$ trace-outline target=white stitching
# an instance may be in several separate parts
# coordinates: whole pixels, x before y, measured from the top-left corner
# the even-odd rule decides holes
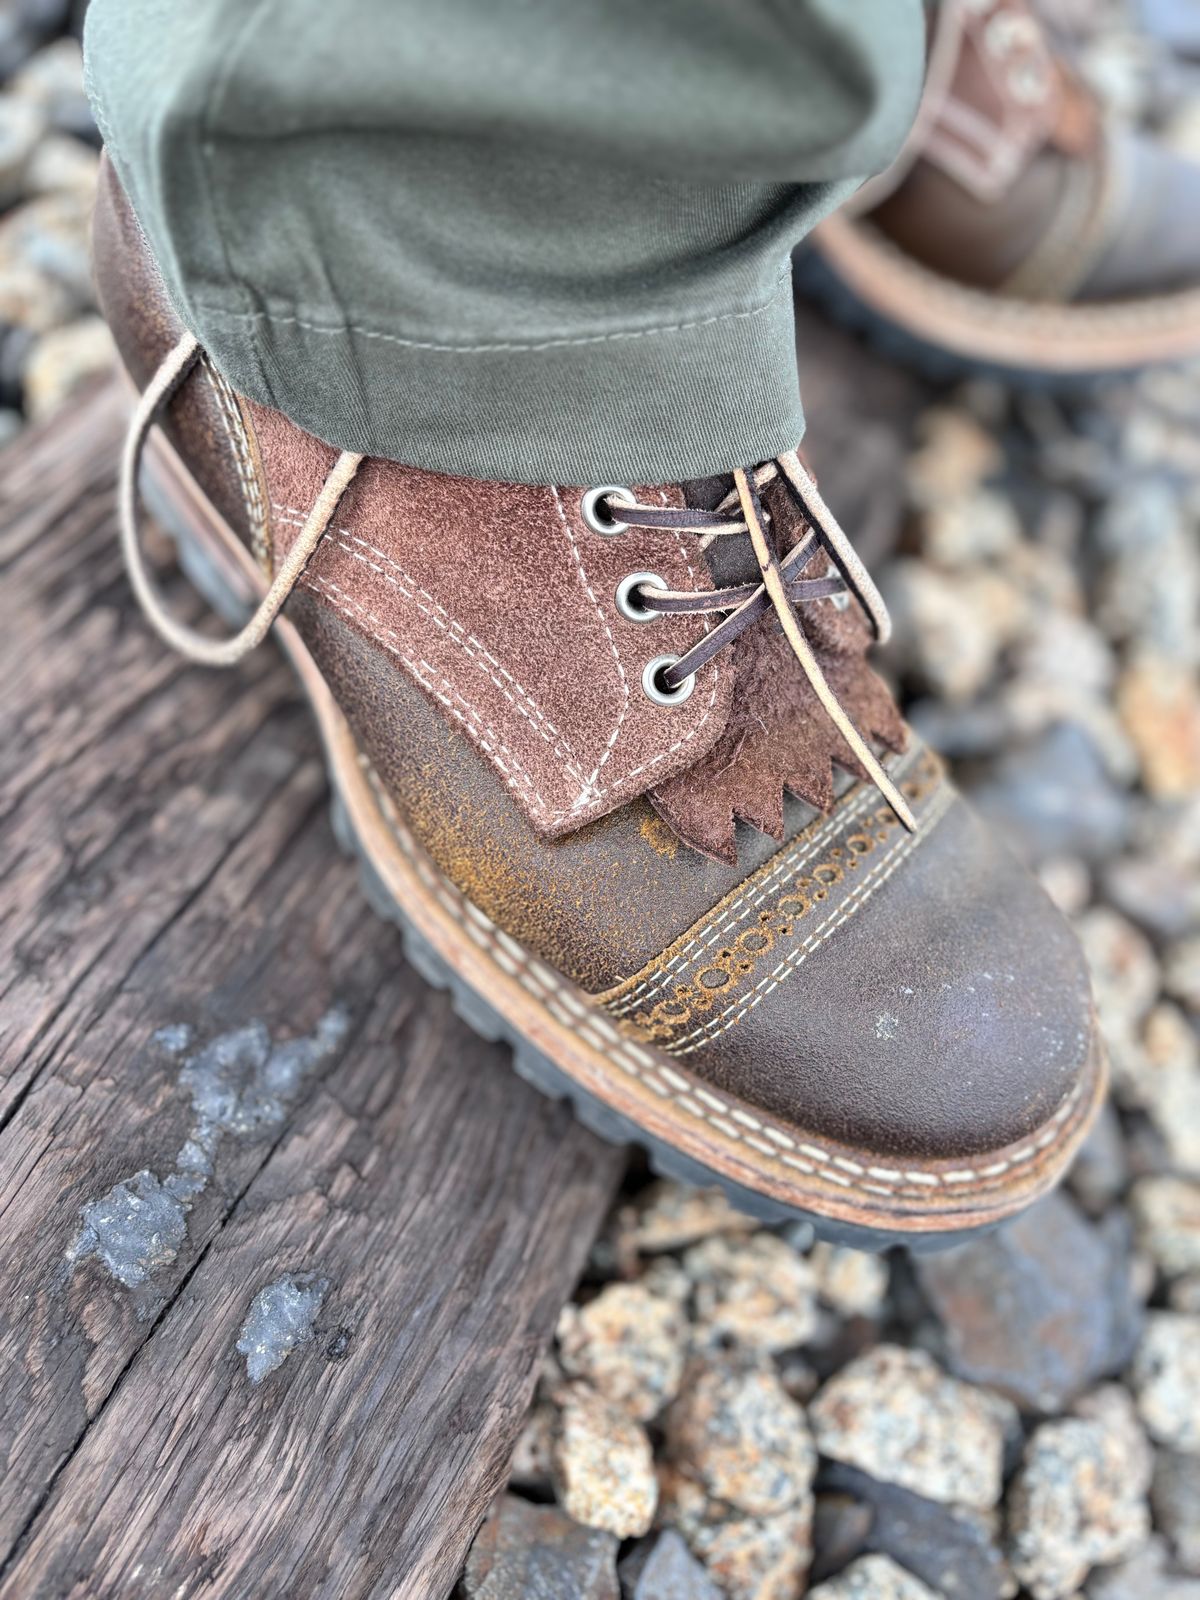
[[[519,761],[458,691],[427,662],[417,663],[382,636],[385,632],[393,638],[399,637],[369,611],[331,581],[318,575],[306,575],[302,581],[305,586],[323,594],[335,608],[352,617],[356,611],[361,625],[363,617],[376,626],[367,630],[385,648],[400,659],[421,685],[474,734],[480,746],[498,766],[510,787],[523,786],[531,803],[539,810],[547,810],[545,802]],[[436,680],[465,710],[465,714],[454,706],[449,698],[438,690],[425,674]],[[514,767],[510,771],[497,751],[503,751]],[[345,605],[332,598],[334,594],[342,596]]]
[[[233,455],[244,504],[250,522],[251,544],[255,557],[262,561],[268,553],[266,508],[250,452],[245,426],[232,389],[206,355],[203,361],[203,368],[216,396],[218,414]]]
[[[865,788],[843,811],[837,811],[825,818],[800,851],[794,854],[787,850],[762,880],[756,884],[751,880],[736,899],[727,907],[719,920],[696,931],[663,968],[642,979],[628,994],[609,1004],[608,1008],[613,1016],[623,1016],[639,1002],[661,991],[667,984],[673,971],[698,947],[698,955],[709,949],[733,926],[761,904],[778,881],[804,865],[824,844],[830,835],[840,830],[878,796],[874,788]],[[744,905],[746,909],[743,917],[737,914]]]
[[[942,1173],[917,1172],[878,1167],[866,1169],[878,1182],[854,1181],[827,1169],[837,1160],[845,1161],[838,1153],[806,1142],[798,1147],[811,1161],[783,1151],[775,1159],[794,1169],[854,1189],[877,1194],[927,1199],[929,1188],[975,1182],[977,1195],[1001,1186],[994,1176],[983,1181],[985,1174],[998,1174],[1027,1163],[1058,1138],[1060,1129],[1080,1101],[1084,1086],[1083,1080],[1074,1087],[1037,1136],[1011,1156],[979,1169],[965,1167]],[[574,1025],[577,1006],[561,975],[542,965],[531,954],[479,913],[480,928],[464,917],[464,908],[472,904],[420,854],[368,760],[359,756],[387,822],[408,856],[411,866],[442,907],[489,955],[500,940],[520,955],[516,980],[567,1025]],[[709,1114],[695,1097],[700,1088],[654,1058],[642,1047],[624,1035],[615,1034],[608,1044],[610,1060],[658,1094],[670,1098],[701,1120],[719,1128],[726,1119]],[[793,1150],[796,1141],[764,1120],[762,1131]],[[723,1110],[735,1114],[741,1109],[732,1102],[727,1104],[706,1088],[703,1093]],[[659,1070],[666,1087],[641,1063],[644,1059]],[[672,1078],[685,1084],[682,1092],[673,1087]],[[560,1002],[572,998],[571,1009]]]
[[[927,840],[954,801],[954,791],[943,789],[923,817],[918,834],[901,837],[900,843],[871,869],[826,921],[818,925],[777,967],[737,1001],[731,1003],[722,1014],[664,1048],[673,1055],[687,1054],[707,1043],[734,1025],[770,993],[864,905],[911,853]]]
[[[567,538],[586,594],[592,603],[610,644],[624,696],[621,711],[595,770],[585,779],[572,747],[520,683],[474,635],[470,634],[425,590],[388,555],[350,529],[340,527],[325,537],[394,585],[471,657],[477,653],[510,682],[528,704],[528,711],[479,661],[475,663],[538,731],[565,763],[564,771],[579,787],[577,798],[567,806],[554,809],[530,786],[531,795],[536,794],[540,810],[552,822],[569,821],[585,809],[669,758],[697,736],[712,715],[721,679],[721,668],[714,668],[706,709],[690,730],[666,749],[622,775],[615,783],[597,786],[596,778],[612,753],[629,710],[630,698],[629,684],[614,635],[587,576],[580,551],[556,486],[548,490]],[[379,569],[342,543],[342,539],[352,540],[391,566],[402,582]],[[301,519],[306,515],[299,508],[273,503],[273,509],[280,520]],[[694,584],[695,573],[679,533],[675,534]],[[550,739],[539,722],[555,737]],[[517,764],[517,758],[509,751],[510,759]],[[711,625],[704,619],[706,633]],[[659,491],[665,505],[667,496]]]
[[[520,684],[496,662],[497,667],[529,702],[528,708],[510,692],[481,657],[488,658],[490,654],[452,618],[443,621],[400,581],[409,578],[391,559],[357,536],[349,536],[393,567],[402,577],[396,578],[355,549],[345,540],[332,533],[325,533],[324,539],[376,573],[395,588],[463,649],[467,655],[522,716],[529,720],[536,733],[546,741],[563,760],[565,773],[581,785],[584,779],[565,740]],[[435,600],[432,605],[443,611]]]
[[[707,704],[702,715],[686,734],[648,760],[627,771],[613,783],[598,788],[592,787],[590,793],[581,794],[571,808],[569,815],[575,815],[588,804],[593,804],[616,788],[620,788],[672,756],[698,735],[712,714],[722,676],[721,668],[714,667],[711,677],[711,686]],[[611,753],[628,709],[629,699],[628,683],[612,633],[588,583],[574,536],[571,532],[557,489],[552,487],[551,491],[561,521],[570,541],[588,594],[592,598],[609,639],[625,693],[625,702],[605,753],[592,776],[592,784]],[[689,561],[688,569],[694,583],[695,575]],[[669,503],[660,490],[663,504]],[[710,628],[705,618],[705,632]]]
[[[574,762],[578,759],[568,740],[542,710],[534,697],[476,636],[465,629],[430,592],[425,589],[390,556],[350,529],[336,528],[324,536],[337,542],[346,538],[387,563],[400,580],[385,573],[381,574],[468,653],[479,657],[508,681],[512,688],[527,704],[524,714],[541,723],[562,748],[555,751]],[[308,514],[296,508],[274,505],[275,513],[288,525],[303,525]],[[576,770],[575,774],[582,783],[582,775]],[[507,694],[502,685],[497,683],[497,687]]]
[[[621,683],[623,700],[620,712],[607,742],[604,752],[572,808],[572,812],[580,809],[598,795],[595,789],[595,783],[601,769],[612,753],[629,708],[630,698],[628,681],[612,631],[589,582],[577,541],[566,516],[558,490],[555,486],[550,486],[550,494],[563,530],[566,536],[585,591],[593,606],[607,637]]]
[[[240,312],[202,302],[195,302],[195,309],[209,314],[241,321],[263,321],[278,325],[295,325],[317,335],[343,337],[349,332],[367,339],[377,340],[406,348],[461,355],[513,352],[532,352],[629,341],[695,330],[727,322],[755,319],[791,293],[791,271],[789,266],[769,298],[747,309],[721,313],[706,318],[644,328],[569,338],[552,338],[535,342],[505,341],[460,345],[418,340],[363,327],[351,322],[332,326],[317,324],[291,314],[276,314],[261,310]]]

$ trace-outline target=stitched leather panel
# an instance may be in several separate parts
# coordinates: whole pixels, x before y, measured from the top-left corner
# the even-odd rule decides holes
[[[861,785],[828,817],[819,818],[678,940],[628,981],[601,997],[613,1015],[624,1019],[643,1036],[673,1053],[690,1049],[724,1027],[725,1021],[798,947],[806,949],[869,898],[883,876],[898,869],[918,836],[908,835],[881,796],[868,785]],[[936,821],[953,794],[932,754],[916,747],[892,771],[925,831]]]
[[[571,832],[696,761],[720,737],[730,706],[733,673],[722,658],[701,669],[689,700],[658,706],[642,691],[642,667],[654,655],[683,653],[708,627],[706,620],[676,615],[638,624],[620,616],[613,600],[618,582],[632,570],[656,572],[670,587],[696,588],[706,580],[693,541],[674,533],[632,529],[615,538],[591,531],[580,516],[581,489],[535,487],[456,478],[373,459],[364,464],[304,577],[305,586],[388,654],[395,668],[415,681],[486,758],[539,832],[554,837]],[[276,561],[290,548],[336,454],[269,408],[248,403],[270,490]],[[641,498],[682,505],[679,488],[634,488]]]
[[[1088,979],[1077,941],[1042,891],[921,756],[912,774],[922,828],[906,836],[876,798],[859,789],[843,804],[835,829],[810,829],[640,974],[603,998],[637,1036],[650,1038],[727,1093],[835,1139],[900,1159],[970,1156],[1024,1138],[1054,1114],[1077,1084],[1090,1050],[1093,1026]]]
[[[1041,27],[1022,0],[949,0],[955,15],[948,15],[937,25],[962,25],[960,52],[951,85],[930,126],[923,149],[924,157],[982,202],[993,201],[1004,195],[1057,127],[1064,94],[1063,85]]]
[[[731,868],[683,847],[641,797],[558,839],[548,840],[531,825],[528,814],[475,745],[461,734],[459,724],[396,667],[390,654],[312,592],[300,590],[287,609],[377,773],[414,836],[447,878],[507,933],[589,992],[605,989],[645,964],[779,849],[771,840],[746,828],[741,831],[739,864]],[[789,836],[813,822],[811,809],[789,800],[785,820]]]

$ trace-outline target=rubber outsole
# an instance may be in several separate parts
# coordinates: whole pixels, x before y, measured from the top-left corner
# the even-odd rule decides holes
[[[357,863],[364,895],[375,914],[398,928],[407,961],[429,985],[447,992],[456,1014],[486,1042],[508,1045],[516,1074],[549,1099],[567,1102],[580,1123],[607,1143],[643,1149],[653,1173],[699,1187],[719,1187],[739,1210],[769,1225],[805,1223],[821,1241],[876,1253],[898,1247],[915,1254],[935,1253],[990,1233],[1004,1223],[995,1221],[943,1232],[919,1234],[866,1227],[782,1203],[746,1187],[685,1154],[592,1096],[515,1028],[478,991],[466,982],[419,932],[383,882],[352,825],[331,768],[332,828],[340,848]],[[250,610],[190,531],[178,521],[168,498],[159,491],[149,475],[142,491],[148,508],[175,543],[182,572],[230,628],[244,624]]]
[[[1138,368],[1117,368],[1080,373],[1043,370],[967,357],[923,339],[884,316],[852,290],[814,247],[806,245],[793,256],[793,282],[797,295],[820,306],[838,325],[860,336],[879,353],[935,384],[944,385],[970,378],[991,378],[1014,388],[1044,392],[1066,398],[1093,394],[1097,387],[1134,374]]]

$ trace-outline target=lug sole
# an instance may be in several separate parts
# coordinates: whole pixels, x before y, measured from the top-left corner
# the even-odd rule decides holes
[[[794,271],[798,289],[821,303],[838,321],[866,335],[880,349],[936,381],[980,374],[999,377],[1018,386],[1076,388],[1160,363],[1185,360],[1200,354],[1200,291],[1185,291],[1128,302],[1061,306],[1024,302],[960,285],[919,265],[866,223],[836,215],[822,223],[795,258]]]
[[[406,831],[293,625],[281,617],[274,629],[307,693],[324,743],[333,794],[333,826],[340,846],[358,860],[365,895],[376,913],[399,928],[408,962],[432,985],[447,990],[457,1014],[483,1038],[510,1046],[516,1073],[549,1098],[568,1101],[580,1122],[606,1141],[645,1148],[651,1167],[662,1176],[723,1189],[737,1207],[765,1222],[805,1222],[819,1238],[875,1252],[899,1245],[918,1252],[946,1248],[988,1231],[1022,1210],[1055,1184],[1083,1137],[1103,1093],[1105,1070],[1099,1050],[1075,1097],[1025,1149],[984,1158],[973,1189],[946,1189],[962,1173],[890,1172],[868,1166],[870,1155],[838,1146],[822,1154],[797,1133],[769,1127],[749,1108],[689,1083],[678,1093],[679,1063],[621,1033],[587,995],[529,955],[459,895]],[[148,443],[143,490],[148,507],[177,544],[181,565],[192,583],[231,627],[242,622],[266,585],[247,550],[218,516],[160,431]],[[895,1190],[845,1176],[873,1172],[899,1183]]]

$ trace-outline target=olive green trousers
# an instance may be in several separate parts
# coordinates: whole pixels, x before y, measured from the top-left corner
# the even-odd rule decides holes
[[[656,482],[717,472],[791,448],[804,430],[794,357],[790,255],[803,236],[898,150],[916,108],[925,51],[922,0],[189,0],[91,0],[85,44],[89,89],[100,127],[180,314],[233,385],[333,444],[455,474],[533,482]]]

